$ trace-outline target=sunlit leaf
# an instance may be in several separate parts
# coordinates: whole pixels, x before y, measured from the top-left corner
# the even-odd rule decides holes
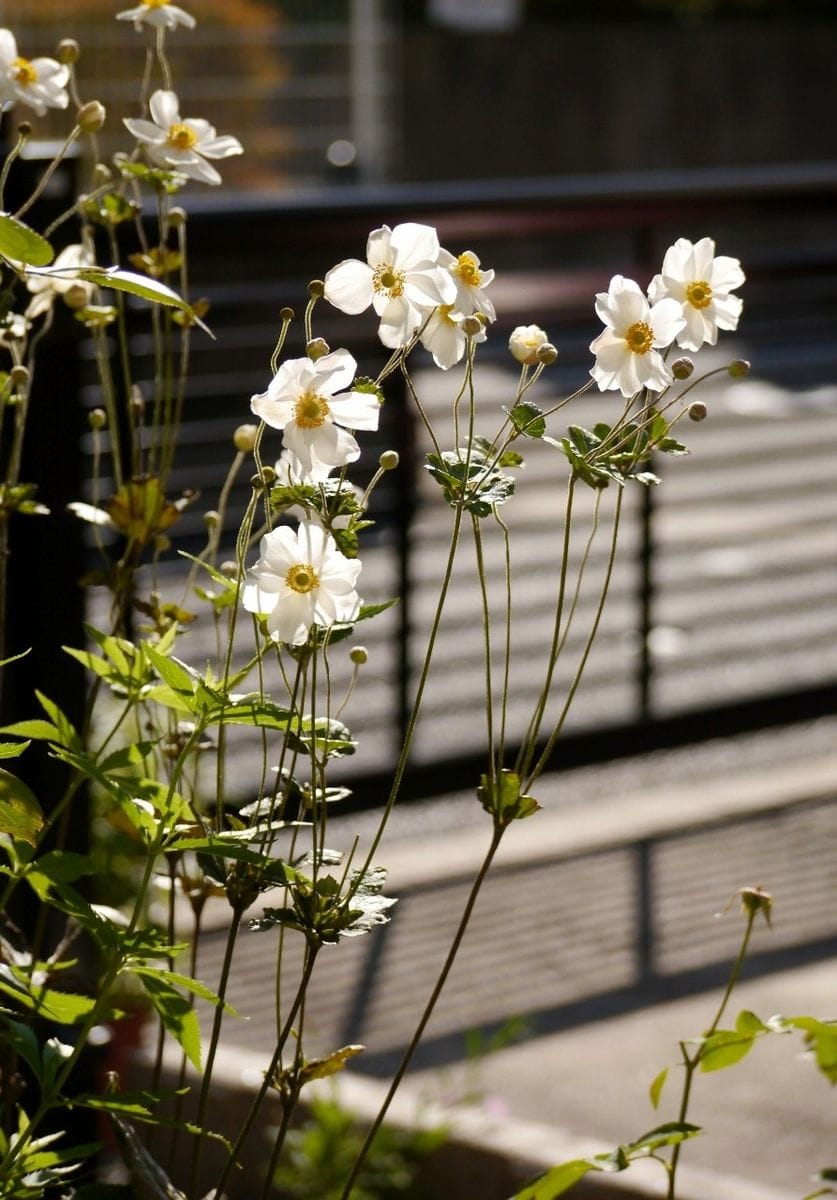
[[[39,267],[45,266],[53,260],[54,252],[49,242],[34,230],[8,213],[0,213],[0,255],[12,261]]]

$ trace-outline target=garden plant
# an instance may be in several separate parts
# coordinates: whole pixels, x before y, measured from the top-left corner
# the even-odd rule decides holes
[[[306,1084],[341,1071],[364,1047],[335,1045],[331,1054],[306,1053],[306,988],[341,942],[376,936],[397,899],[386,894],[386,820],[397,802],[432,665],[455,564],[469,541],[474,565],[469,584],[483,631],[486,756],[473,801],[485,810],[486,850],[441,970],[374,1126],[360,1139],[351,1131],[351,1155],[323,1152],[329,1167],[345,1159],[342,1199],[367,1195],[363,1165],[452,968],[481,888],[506,832],[518,821],[539,819],[537,795],[596,638],[621,544],[623,496],[657,484],[652,460],[688,452],[679,438],[707,409],[693,392],[707,374],[745,375],[738,359],[700,374],[691,355],[736,329],[745,274],[707,235],[676,240],[647,289],[618,274],[592,302],[602,325],[585,386],[542,410],[531,389],[548,371],[553,392],[560,390],[558,350],[536,324],[514,329],[507,349],[518,372],[508,406],[496,414],[494,433],[478,433],[475,359],[492,334],[494,274],[471,248],[441,248],[435,229],[411,221],[373,231],[312,283],[299,318],[283,308],[262,392],[243,398],[227,476],[205,516],[205,549],[185,558],[183,603],[162,600],[156,577],[158,560],[174,545],[186,500],[171,484],[194,339],[211,337],[212,312],[189,299],[190,188],[221,185],[222,160],[243,151],[233,135],[190,114],[176,90],[165,48],[169,36],[187,37],[196,20],[169,0],[145,0],[113,15],[149,43],[135,117],[125,120],[125,152],[100,162],[96,140],[107,114],[96,100],[84,100],[79,46],[63,40],[55,58],[27,58],[11,30],[0,30],[0,102],[19,121],[0,176],[0,191],[10,192],[35,120],[49,109],[67,110],[69,131],[63,147],[16,211],[0,214],[0,614],[14,572],[9,526],[49,519],[35,480],[22,475],[24,440],[37,435],[26,418],[56,314],[65,305],[82,327],[96,358],[100,402],[89,413],[95,476],[71,509],[85,523],[95,567],[87,580],[108,595],[83,644],[66,647],[67,662],[89,678],[84,718],[74,723],[51,697],[48,679],[36,695],[18,697],[20,716],[2,729],[0,774],[0,1198],[234,1197],[241,1156],[260,1138],[268,1098],[280,1104],[265,1157],[263,1195],[282,1181],[291,1195],[302,1136],[293,1124]],[[354,638],[398,597],[365,597],[363,559],[371,492],[398,460],[385,450],[363,491],[351,479],[397,377],[432,446],[424,467],[450,512],[449,544],[402,751],[370,842],[344,855],[329,848],[329,813],[340,810],[342,758],[356,749],[350,720],[368,652]],[[701,1131],[689,1122],[689,1094],[696,1073],[733,1065],[764,1036],[797,1031],[810,1043],[820,1070],[837,1079],[837,1026],[810,1017],[725,1019],[755,921],[770,917],[770,896],[748,885],[740,893],[745,918],[741,951],[714,1019],[698,1038],[683,1041],[680,1096],[671,1118],[610,1153],[559,1165],[523,1189],[517,1200],[552,1200],[589,1172],[623,1171],[633,1159],[652,1156],[666,1173],[671,1198],[683,1144]],[[503,517],[514,502],[528,445],[542,442],[553,453],[564,512],[555,542],[555,601],[522,744],[508,749],[509,678],[515,600],[515,545]],[[223,1141],[212,1127],[219,1085],[213,1072],[232,1014],[227,985],[243,940],[257,938],[276,963],[275,1038],[235,1139]],[[112,1073],[99,1089],[79,1085],[92,1034],[127,1019],[131,997],[139,996],[149,1012],[151,1079],[142,1091]],[[357,315],[373,307],[388,360],[374,379],[360,376],[354,355],[317,335],[316,318],[323,305]],[[101,848],[68,849],[68,831],[91,821],[128,831],[131,870],[120,880],[120,903],[96,893]],[[79,1145],[63,1127],[64,1115],[94,1112],[112,1130],[124,1164],[124,1184],[96,1176],[102,1138]],[[229,756],[242,732],[258,732],[259,798],[243,807],[228,802]],[[82,151],[82,193],[45,228],[38,224],[39,201],[63,156]],[[199,948],[206,904],[226,904],[229,934],[220,978],[204,979]],[[451,386],[446,424],[431,420],[413,373],[430,356]],[[128,317],[147,319],[156,365],[152,391],[138,387],[128,334]],[[14,760],[44,752],[61,765],[64,786],[54,794],[34,795]],[[251,476],[250,498],[230,556],[221,555],[234,479]],[[499,599],[488,588],[483,529],[498,528],[504,556],[505,589]],[[196,614],[217,631],[217,656],[210,664],[190,657],[190,625]],[[591,428],[560,424],[582,392],[600,393],[601,417]],[[8,644],[0,615],[3,689],[14,689],[15,666],[28,647]],[[581,597],[593,596],[582,651],[564,670],[570,629],[583,620]],[[302,321],[306,352],[293,358],[283,350],[293,322]],[[579,507],[592,514],[581,553],[573,556]],[[349,659],[350,696],[332,680],[336,661]],[[169,1044],[180,1058],[176,1088],[162,1069]],[[222,1144],[222,1164],[208,1186],[204,1160]],[[589,570],[593,549],[605,546],[605,571]],[[650,1088],[655,1107],[663,1101],[665,1073]],[[334,1136],[344,1137],[339,1116],[324,1108]]]

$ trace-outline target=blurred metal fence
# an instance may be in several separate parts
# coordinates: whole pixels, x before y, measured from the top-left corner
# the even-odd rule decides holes
[[[452,251],[472,248],[499,273],[495,291],[499,320],[482,355],[481,405],[506,403],[515,384],[504,342],[514,324],[536,322],[547,328],[563,355],[545,383],[544,404],[582,383],[590,364],[587,346],[598,330],[591,299],[616,271],[647,283],[674,237],[713,235],[721,252],[740,256],[748,276],[743,325],[720,352],[754,360],[753,378],[734,385],[724,377],[708,394],[711,420],[685,433],[695,455],[669,465],[660,491],[634,493],[627,506],[626,555],[615,575],[609,609],[574,714],[551,763],[556,768],[813,716],[837,709],[837,510],[834,459],[837,448],[837,233],[837,167],[821,166],[430,187],[353,188],[286,199],[254,195],[194,198],[189,225],[194,295],[206,294],[216,341],[195,337],[184,447],[176,483],[201,488],[208,508],[227,471],[231,432],[249,416],[249,396],[266,386],[281,305],[305,306],[306,283],[342,257],[362,256],[368,229],[405,219],[431,222]],[[377,523],[364,552],[364,596],[371,601],[399,594],[400,605],[362,635],[375,651],[362,713],[348,716],[366,751],[344,764],[359,803],[378,804],[386,790],[386,767],[401,733],[436,584],[446,512],[420,470],[424,451],[414,413],[392,386],[378,438],[365,439],[363,461],[374,465],[384,445],[399,449],[402,467],[379,494],[372,515]],[[454,590],[404,794],[425,796],[472,786],[480,771],[483,747],[482,688],[473,603]],[[536,631],[548,617],[557,560],[557,519],[565,474],[539,445],[529,457],[524,490],[508,507],[522,545],[519,674],[512,679],[511,741],[528,717],[523,692],[540,663]],[[372,317],[348,318],[321,304],[315,326],[331,345],[351,347],[363,370],[373,375],[383,360]],[[429,407],[438,412],[454,392],[451,378],[419,371]],[[595,393],[571,417],[583,424],[607,417],[611,402]],[[230,519],[237,522],[246,501],[245,485],[231,496]],[[182,526],[200,543],[200,511],[193,512]],[[303,353],[300,320],[285,349]],[[138,334],[135,347],[153,370],[149,344]],[[94,388],[84,391],[85,405],[98,401]]]

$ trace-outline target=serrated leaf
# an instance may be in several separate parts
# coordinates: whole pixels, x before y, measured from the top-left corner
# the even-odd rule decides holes
[[[5,770],[0,770],[0,832],[34,846],[45,824],[43,813],[34,794],[28,786]]]
[[[197,1014],[187,998],[180,992],[159,972],[151,973],[143,970],[137,972],[148,995],[164,1026],[178,1042],[186,1056],[199,1072],[201,1069],[201,1046],[200,1029]]]
[[[18,757],[31,745],[31,741],[27,741],[16,743],[0,743],[0,759],[6,759]]]
[[[27,1063],[37,1081],[41,1080],[41,1053],[38,1039],[34,1031],[30,1026],[15,1020],[4,1013],[0,1013],[0,1024],[2,1024],[4,1040],[14,1049],[15,1053]]]
[[[0,255],[12,261],[38,267],[43,267],[52,262],[54,255],[53,249],[49,242],[39,234],[21,221],[7,213],[0,213]]]
[[[316,1079],[329,1077],[344,1069],[348,1061],[364,1052],[366,1046],[358,1044],[351,1044],[334,1051],[325,1057],[305,1061],[299,1075],[300,1083],[305,1084]]]
[[[538,439],[542,438],[546,430],[546,423],[540,408],[532,402],[525,401],[517,403],[512,409],[504,409],[508,414],[517,433],[527,437]]]
[[[93,267],[81,267],[74,270],[73,277],[104,287],[127,293],[154,303],[176,308],[188,314],[193,321],[212,336],[208,328],[199,318],[191,306],[172,289],[159,281],[143,275],[116,267],[105,268]]]

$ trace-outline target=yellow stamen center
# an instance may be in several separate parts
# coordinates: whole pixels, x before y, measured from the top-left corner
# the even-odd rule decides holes
[[[310,429],[318,428],[325,422],[330,410],[327,401],[320,395],[310,392],[305,392],[297,401],[294,408],[294,418],[299,428]]]
[[[651,348],[654,335],[650,325],[643,321],[639,321],[630,326],[624,336],[628,349],[637,354],[643,355]]]
[[[402,296],[405,279],[404,273],[396,271],[388,264],[382,264],[374,271],[373,282],[373,289],[379,293],[384,292],[388,294],[390,298],[396,298]]]
[[[12,74],[17,82],[23,86],[28,86],[37,82],[38,77],[37,72],[30,60],[22,57],[17,57],[14,61],[11,68]]]
[[[319,587],[320,582],[319,577],[312,564],[299,562],[293,565],[286,574],[286,584],[294,591],[300,594],[306,594]]]
[[[467,286],[478,287],[481,285],[481,274],[476,260],[474,256],[466,252],[459,256],[453,270],[463,281]]]
[[[171,124],[167,132],[167,144],[171,147],[177,150],[191,150],[197,142],[198,138],[196,134],[188,124],[181,122]]]
[[[153,9],[160,8],[167,6],[170,0],[142,0],[142,2],[145,6]]]
[[[713,295],[711,286],[705,281],[693,281],[686,286],[686,299],[692,306],[698,309],[702,309],[706,307],[710,304]]]

